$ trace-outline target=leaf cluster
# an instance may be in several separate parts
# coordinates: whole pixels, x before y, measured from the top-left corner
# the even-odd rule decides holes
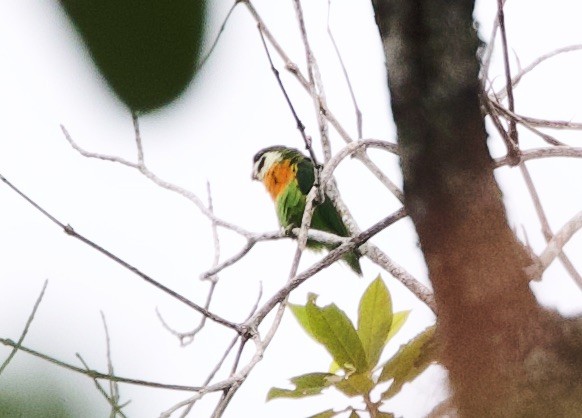
[[[290,309],[306,333],[325,348],[332,357],[333,362],[329,372],[313,372],[290,378],[295,389],[271,388],[267,396],[267,400],[279,398],[302,398],[321,394],[324,389],[333,387],[348,397],[362,397],[371,416],[378,417],[392,417],[391,413],[378,411],[384,401],[391,398],[399,392],[404,383],[412,381],[434,361],[434,345],[433,341],[434,327],[429,328],[401,347],[393,357],[379,365],[381,355],[387,344],[401,328],[407,319],[410,311],[393,312],[391,296],[382,278],[378,276],[366,289],[359,302],[357,329],[344,311],[333,304],[321,307],[316,304],[317,295],[310,295],[305,305],[290,304]],[[371,393],[378,385],[385,382],[390,382],[388,388],[382,392],[378,401],[372,402]],[[346,412],[346,410],[336,411],[329,409],[312,416],[311,418],[330,418]],[[349,408],[351,418],[360,417],[356,408]]]

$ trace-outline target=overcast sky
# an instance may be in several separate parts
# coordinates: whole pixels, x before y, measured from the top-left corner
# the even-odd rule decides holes
[[[3,0],[0,4],[1,97],[0,172],[54,216],[169,287],[202,304],[209,284],[197,279],[212,263],[214,252],[209,222],[187,199],[155,186],[134,170],[115,164],[83,158],[66,143],[59,125],[63,124],[78,144],[91,151],[136,159],[130,113],[111,95],[56,1],[46,0]],[[7,187],[0,185],[0,286],[0,337],[18,338],[45,279],[50,279],[47,291],[24,345],[79,366],[75,353],[80,353],[92,368],[106,371],[105,340],[99,311],[107,316],[115,371],[123,376],[187,385],[200,385],[220,357],[232,334],[211,323],[195,343],[185,348],[159,324],[156,307],[172,327],[184,332],[197,324],[198,316],[95,251],[63,233]],[[270,69],[254,21],[243,6],[233,13],[215,52],[185,94],[171,106],[140,118],[146,163],[160,177],[192,191],[206,201],[206,182],[210,182],[216,216],[254,232],[278,230],[274,208],[262,185],[251,182],[252,155],[265,146],[280,144],[302,148],[301,138]],[[331,358],[302,332],[290,315],[286,315],[277,337],[232,402],[224,416],[297,417],[347,405],[350,401],[332,393],[306,400],[263,402],[270,386],[284,386],[288,378],[309,371],[326,371]],[[382,51],[369,3],[343,0],[332,2],[331,26],[352,81],[364,122],[364,138],[396,139],[389,111]],[[262,282],[264,302],[286,281],[295,246],[290,239],[257,245],[243,261],[222,272],[211,310],[232,321],[241,322],[254,306]],[[581,8],[573,1],[519,3],[510,0],[505,11],[514,69],[558,47],[582,43]],[[541,118],[582,121],[581,52],[555,58],[525,77],[515,93],[518,113]],[[357,135],[354,111],[326,30],[327,1],[305,1],[306,23],[321,69],[329,106],[351,135]],[[530,164],[554,231],[582,208],[580,161],[562,159]],[[357,161],[346,161],[336,171],[339,188],[362,229],[400,206]],[[321,303],[335,302],[355,320],[358,297],[380,269],[364,260],[364,279],[356,280],[344,265],[332,266],[297,289],[290,300],[303,304],[308,292],[319,293]],[[49,374],[70,391],[74,389],[95,404],[95,416],[105,416],[108,408],[91,381],[20,353],[0,378],[0,390],[23,389]],[[539,253],[545,246],[530,200],[517,170],[498,170],[512,225]],[[445,396],[443,372],[434,367],[389,404],[395,413],[409,417],[421,416]],[[427,284],[426,270],[408,220],[399,221],[373,241],[418,279]],[[532,286],[542,304],[572,316],[582,311],[582,294],[556,261],[548,270],[542,282]],[[257,9],[292,59],[304,69],[304,55],[291,2],[255,1]],[[186,398],[188,394],[123,385],[121,391],[122,401],[133,400],[126,410],[131,417],[154,416]],[[381,272],[393,294],[395,310],[412,309],[411,317],[398,341],[388,347],[385,358],[401,344],[435,321],[432,314],[385,272]],[[293,102],[310,136],[318,137],[311,100],[275,58]],[[232,1],[214,0],[209,16],[206,46],[210,45]],[[496,1],[480,1],[476,12],[484,40],[491,32]],[[221,258],[226,258],[239,250],[245,241],[231,232],[221,230]],[[400,184],[397,160],[381,151],[369,153]],[[578,269],[582,271],[582,239],[577,235],[566,248]],[[212,396],[197,405],[193,416],[207,417],[217,398]],[[554,132],[559,139],[580,146],[579,133]],[[503,82],[498,53],[491,67],[496,84]],[[300,269],[306,268],[320,256],[305,253]],[[544,145],[523,131],[522,140],[533,147]],[[492,153],[500,156],[504,147],[491,140]],[[342,146],[340,138],[332,131],[334,151]],[[10,350],[1,348],[0,359]]]

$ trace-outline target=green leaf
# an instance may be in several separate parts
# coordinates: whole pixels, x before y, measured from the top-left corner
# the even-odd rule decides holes
[[[301,326],[307,334],[317,341],[317,338],[311,328],[306,310],[306,306],[294,304],[289,303],[288,305],[291,311]]]
[[[94,62],[111,89],[130,109],[146,111],[160,107],[175,99],[186,89],[194,75],[202,44],[205,19],[206,2],[202,0],[174,0],[170,1],[150,0],[102,0],[96,1],[58,0],[78,32]]]
[[[306,306],[306,311],[310,328],[316,340],[322,344],[332,356],[335,362],[344,369],[352,369],[358,372],[365,371],[368,369],[366,355],[358,335],[353,325],[345,313],[334,304],[329,305],[321,308],[316,305],[313,300],[309,300]]]
[[[352,410],[352,411],[349,417],[347,418],[360,418],[360,417],[355,410]]]
[[[334,361],[332,361],[329,368],[329,372],[332,373],[336,373],[342,368]]]
[[[369,394],[375,385],[371,379],[368,373],[354,373],[348,377],[334,384],[336,388],[346,395],[350,397],[360,396],[362,395]]]
[[[392,310],[392,304],[389,292],[380,275],[368,286],[361,299],[359,305],[358,328],[358,334],[366,353],[369,368],[372,369],[378,362],[381,353],[387,341],[387,337],[391,329],[393,319]]]
[[[392,413],[378,411],[376,414],[376,417],[379,418],[393,418],[396,416]]]
[[[330,373],[308,373],[308,374],[297,376],[289,380],[295,385],[295,389],[273,388],[270,389],[267,395],[267,401],[278,398],[301,398],[320,394],[322,390],[334,384],[336,380],[342,379],[340,377]]]
[[[330,410],[323,411],[307,418],[331,418],[339,414],[339,412],[336,412],[332,409],[328,409]]]
[[[387,337],[386,338],[386,343],[391,340],[391,338],[402,328],[410,313],[410,309],[405,311],[400,311],[393,314],[391,327]]]
[[[435,326],[427,328],[427,329],[409,342],[401,347],[399,351],[384,365],[378,381],[379,382],[387,381],[393,378],[393,381],[389,388],[382,395],[382,399],[387,399],[392,397],[399,392],[404,383],[412,381],[426,369],[431,364],[435,362],[435,351],[434,334]]]

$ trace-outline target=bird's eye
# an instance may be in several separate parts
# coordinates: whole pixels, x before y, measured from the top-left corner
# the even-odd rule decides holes
[[[265,157],[263,155],[260,160],[258,165],[257,172],[261,172],[262,169],[264,165],[265,161]]]

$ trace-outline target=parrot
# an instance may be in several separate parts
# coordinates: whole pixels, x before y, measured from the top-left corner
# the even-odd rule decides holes
[[[279,224],[286,230],[295,227],[300,228],[306,203],[306,198],[315,181],[315,168],[312,159],[296,149],[278,145],[265,148],[256,153],[253,159],[252,179],[262,182],[274,202]],[[323,231],[343,237],[348,237],[349,233],[346,226],[331,199],[326,195],[323,201],[316,206],[313,214],[310,227],[314,229]],[[345,254],[342,258],[358,276],[362,275],[359,259],[361,255],[356,249]],[[307,240],[307,247],[313,250],[319,250],[323,248],[330,250],[338,246],[326,244],[312,240]]]

